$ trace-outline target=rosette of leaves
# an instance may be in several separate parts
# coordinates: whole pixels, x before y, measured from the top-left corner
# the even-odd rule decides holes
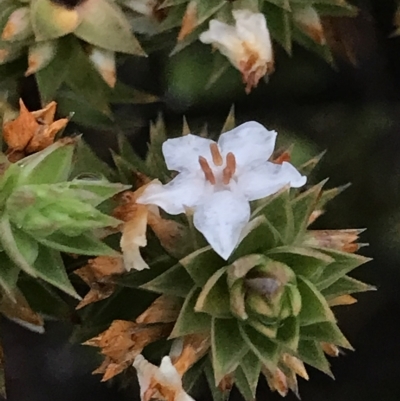
[[[116,194],[126,189],[124,185],[111,183],[104,179],[94,179],[71,175],[75,163],[76,149],[79,137],[61,139],[43,150],[26,157],[15,163],[10,163],[5,155],[1,153],[0,186],[0,280],[1,292],[11,299],[19,298],[20,291],[36,305],[44,293],[41,283],[47,288],[49,284],[74,297],[80,299],[69,280],[61,253],[76,255],[114,255],[119,254],[101,240],[101,230],[118,226],[120,221],[108,215],[109,207],[106,201]],[[50,290],[44,292],[49,295]]]
[[[154,240],[152,230],[148,228],[149,243],[143,251],[150,270],[131,272],[115,280],[122,288],[102,306],[91,305],[90,313],[97,318],[86,322],[87,333],[80,333],[86,340],[95,327],[105,329],[113,319],[129,318],[135,321],[126,323],[132,331],[118,334],[130,345],[126,352],[109,347],[109,336],[115,336],[117,323],[101,335],[89,341],[89,345],[104,347],[103,352],[111,362],[105,361],[96,373],[104,373],[108,363],[110,367],[126,366],[130,359],[142,351],[159,356],[160,352],[169,353],[164,334],[153,340],[147,338],[139,339],[140,333],[160,327],[170,332],[168,339],[190,342],[191,335],[209,338],[210,347],[203,358],[204,353],[190,362],[182,380],[188,392],[204,371],[215,400],[227,396],[231,387],[226,383],[234,383],[247,401],[254,399],[260,375],[265,376],[272,390],[278,390],[282,396],[290,389],[298,394],[296,374],[308,379],[304,363],[332,376],[326,354],[337,357],[340,348],[353,349],[338,327],[332,307],[357,301],[349,294],[373,290],[372,286],[359,281],[347,275],[354,269],[370,259],[355,253],[360,247],[355,241],[362,230],[311,230],[310,225],[322,212],[327,203],[345,188],[323,189],[325,181],[302,190],[285,188],[276,194],[252,203],[252,218],[241,242],[226,262],[192,230],[192,235],[176,241],[175,249],[164,249]],[[146,160],[139,159],[124,139],[120,138],[120,155],[115,154],[114,159],[122,178],[128,180],[133,171],[168,180],[160,148],[165,138],[165,130],[160,121],[151,128],[151,142]],[[120,313],[121,304],[139,297],[142,301],[132,310]],[[321,157],[315,157],[298,169],[304,174],[310,173]],[[225,124],[223,132],[233,128],[232,114]],[[108,314],[100,316],[96,311],[99,307]],[[147,352],[147,344],[154,341],[150,348]],[[183,133],[187,133],[189,128],[185,125]],[[106,380],[117,373],[102,378]],[[147,307],[155,299],[153,306]]]

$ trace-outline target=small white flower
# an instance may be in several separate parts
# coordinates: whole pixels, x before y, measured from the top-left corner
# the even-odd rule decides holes
[[[224,259],[228,259],[239,241],[242,231],[250,219],[250,208],[249,201],[260,199],[275,193],[289,183],[292,187],[301,187],[307,180],[289,163],[276,164],[268,161],[275,148],[276,132],[268,130],[257,122],[247,122],[220,136],[218,143],[211,140],[190,134],[182,137],[167,140],[163,145],[163,152],[168,169],[179,171],[178,175],[165,186],[158,183],[148,185],[136,202],[156,205],[173,215],[184,213],[187,207],[194,209],[194,225],[204,236],[216,252]]]
[[[170,357],[163,357],[159,368],[158,367],[148,362],[142,355],[138,355],[133,362],[133,366],[137,371],[138,379],[140,387],[140,395],[142,401],[148,401],[151,399],[156,399],[166,401],[195,401],[183,390],[181,377],[172,363]]]
[[[236,22],[235,26],[229,25],[218,20],[211,20],[209,26],[209,30],[204,32],[200,36],[200,41],[206,44],[211,44],[230,60],[234,67],[242,73],[244,83],[246,83],[246,91],[248,92],[254,87],[256,87],[259,81],[265,74],[273,71],[274,59],[271,40],[265,17],[262,13],[254,13],[248,10],[233,10],[233,16]]]

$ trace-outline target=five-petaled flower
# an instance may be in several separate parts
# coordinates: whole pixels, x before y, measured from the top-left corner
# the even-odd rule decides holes
[[[209,26],[209,30],[204,32],[200,36],[200,41],[207,44],[211,44],[230,60],[234,67],[241,72],[246,88],[247,94],[254,87],[256,87],[259,81],[265,74],[273,72],[274,68],[274,58],[271,40],[265,17],[262,13],[254,13],[249,10],[244,9],[242,10],[233,10],[233,16],[237,25],[232,26],[215,19],[211,20]]]
[[[195,226],[204,236],[215,251],[224,259],[228,259],[240,239],[242,231],[250,220],[250,201],[263,198],[275,193],[287,185],[298,187],[305,185],[306,178],[299,173],[294,166],[287,162],[276,164],[268,161],[275,148],[276,132],[268,130],[260,124],[254,121],[245,123],[220,136],[218,143],[208,139],[190,134],[182,137],[166,140],[162,149],[168,169],[180,172],[174,179],[165,185],[159,183],[149,184],[136,202],[157,205],[171,215],[183,214],[189,207],[194,209],[193,221]]]

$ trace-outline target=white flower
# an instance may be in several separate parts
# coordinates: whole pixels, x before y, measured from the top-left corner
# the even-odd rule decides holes
[[[267,73],[273,71],[274,60],[271,40],[265,17],[262,13],[255,13],[245,10],[234,10],[233,15],[236,22],[236,26],[231,26],[218,20],[211,20],[209,26],[209,30],[204,32],[200,36],[200,41],[206,44],[211,44],[230,60],[234,67],[242,73],[243,79],[246,84],[246,91],[249,92],[252,87],[256,87],[260,79]]]
[[[186,208],[194,208],[194,225],[204,236],[216,252],[224,259],[228,258],[238,243],[242,232],[250,217],[250,208],[249,201],[260,199],[275,193],[288,184],[293,187],[301,187],[307,180],[289,163],[276,164],[268,161],[275,148],[276,132],[269,131],[257,122],[247,122],[220,136],[218,144],[212,140],[189,134],[185,136],[167,140],[163,145],[163,152],[168,169],[179,171],[178,175],[166,185],[156,183],[148,185],[136,202],[156,205],[173,215],[184,213]]]
[[[133,362],[133,367],[136,367],[140,389],[141,401],[148,401],[151,399],[155,399],[167,401],[195,401],[183,390],[181,377],[172,363],[170,357],[163,357],[159,368],[158,367],[148,362],[142,355],[138,355]]]

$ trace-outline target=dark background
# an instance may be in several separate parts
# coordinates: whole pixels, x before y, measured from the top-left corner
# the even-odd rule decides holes
[[[147,60],[120,66],[120,74],[124,81],[160,95],[164,102],[148,106],[126,106],[115,109],[124,118],[132,142],[139,151],[144,150],[148,129],[147,121],[162,110],[168,126],[172,129],[179,127],[184,113],[195,132],[207,122],[211,132],[219,130],[233,102],[238,122],[258,120],[269,128],[276,128],[285,141],[296,140],[299,157],[328,150],[317,172],[317,178],[330,177],[329,185],[339,185],[352,182],[352,186],[331,205],[318,224],[326,228],[367,227],[360,241],[371,244],[361,252],[375,259],[356,271],[354,276],[377,286],[379,291],[360,295],[357,305],[336,308],[339,324],[357,351],[331,361],[335,381],[310,368],[310,382],[300,382],[300,393],[304,401],[396,401],[400,400],[400,314],[399,288],[400,284],[400,38],[389,38],[394,29],[392,22],[396,4],[391,0],[359,1],[362,11],[355,20],[338,19],[335,26],[342,39],[358,61],[357,67],[348,62],[343,49],[336,54],[337,68],[333,69],[315,55],[295,46],[292,58],[276,48],[276,70],[268,84],[263,83],[249,96],[244,95],[239,76],[233,69],[210,90],[204,91],[204,58],[209,49],[200,45],[185,51],[166,64],[165,53],[157,53]],[[137,389],[120,389],[117,383],[100,384],[99,377],[89,375],[94,366],[85,347],[69,344],[70,327],[64,323],[48,322],[46,335],[34,334],[3,318],[1,331],[5,355],[7,388],[9,401],[118,401],[139,399]],[[82,127],[73,127],[81,132],[103,157],[108,158],[108,148],[114,144],[112,131],[87,130]],[[260,385],[258,399],[279,400],[279,396],[269,392],[265,385]],[[24,87],[25,98],[34,106],[34,88],[29,80]],[[289,395],[287,400],[294,400],[295,396]],[[233,391],[233,400],[239,396]],[[210,399],[205,392],[203,399]]]

